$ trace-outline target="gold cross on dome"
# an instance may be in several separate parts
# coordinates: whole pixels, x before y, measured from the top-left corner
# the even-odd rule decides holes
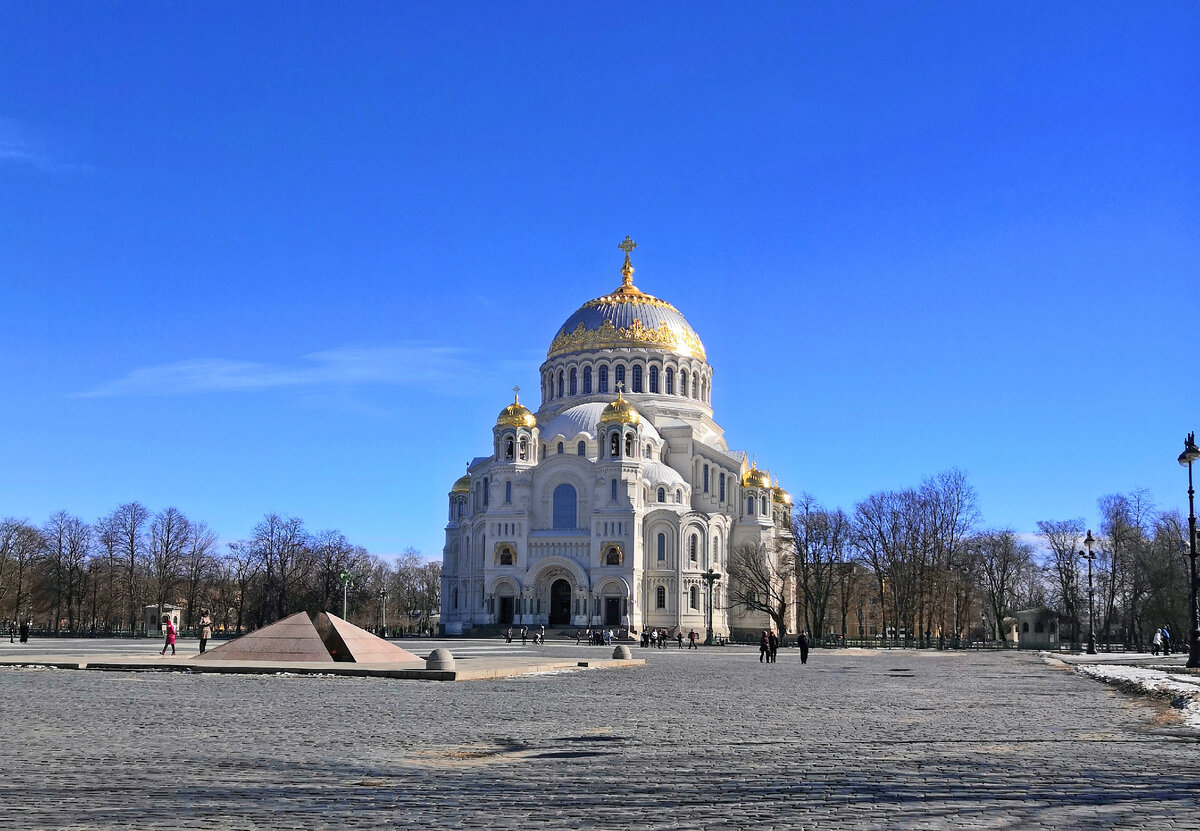
[[[621,271],[623,280],[622,289],[632,289],[632,275],[635,269],[631,266],[630,252],[637,247],[637,243],[633,241],[628,234],[623,241],[617,247],[625,253],[624,262]]]
[[[615,386],[619,396],[623,393],[624,381],[619,381]]]
[[[519,400],[519,386],[513,386],[514,396],[514,404]]]
[[[631,239],[631,238],[628,234],[624,239],[617,247],[624,252],[627,256],[637,247],[637,243]]]

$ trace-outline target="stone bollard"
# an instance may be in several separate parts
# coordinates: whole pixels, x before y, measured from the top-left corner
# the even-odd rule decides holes
[[[455,669],[455,662],[451,652],[443,648],[437,648],[431,652],[426,661],[426,670],[436,670],[451,671]]]
[[[628,646],[623,644],[617,646],[612,654],[612,658],[618,660],[627,660],[632,658],[632,654]]]

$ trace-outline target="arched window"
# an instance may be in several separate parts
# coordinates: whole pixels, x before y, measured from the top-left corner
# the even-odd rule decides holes
[[[457,517],[463,517],[465,510],[465,504],[462,500],[457,503]]]
[[[569,372],[569,393],[573,396],[578,393],[577,376],[577,371],[573,366]]]
[[[564,373],[560,370],[557,375],[557,397],[561,398],[564,394]]]
[[[564,483],[557,486],[553,493],[553,528],[563,530],[577,528],[577,501],[576,490],[572,485]]]
[[[659,393],[659,370],[657,366],[652,366],[649,371],[649,393]]]
[[[657,489],[657,501],[660,503],[664,503],[666,500],[666,495],[665,488],[661,487]]]
[[[618,479],[612,479],[610,484],[611,486],[611,497],[610,497],[613,502],[617,501],[618,483]]]
[[[577,455],[582,456],[586,456],[586,441],[579,441],[577,445]]]
[[[619,432],[615,431],[610,435],[610,456],[615,458],[620,456],[620,437]]]
[[[514,453],[514,445],[512,437],[505,438],[505,443],[504,458],[512,460]]]
[[[599,368],[598,391],[600,393],[607,393],[609,390],[609,375],[607,366],[602,366]]]
[[[592,368],[590,367],[584,367],[583,372],[583,394],[586,395],[591,394],[592,390]]]
[[[700,396],[701,379],[699,374],[697,373],[693,379],[692,390],[692,397],[697,400]]]
[[[714,564],[720,562],[720,538],[719,535],[713,537],[713,548],[712,561]]]
[[[485,508],[489,503],[489,483],[488,478],[484,477],[482,484],[482,501]]]
[[[667,368],[665,371],[665,394],[674,394],[674,372],[673,368]]]
[[[764,516],[768,514],[768,506],[767,499],[764,495],[761,499],[761,512]]]
[[[689,550],[689,561],[693,563],[698,562],[698,538],[696,534],[692,534],[689,538],[688,548]]]
[[[724,502],[726,497],[725,490],[725,475],[723,472],[719,474],[719,501]]]
[[[632,458],[634,455],[634,448],[633,435],[630,434],[625,437],[625,456]]]
[[[680,395],[686,397],[688,394],[688,374],[686,370],[681,370],[680,375]]]
[[[560,456],[564,451],[564,442],[558,442],[557,447],[557,452]]]
[[[458,610],[459,606],[459,594],[458,589],[459,588],[455,587],[453,593],[453,608]]]
[[[624,365],[618,365],[615,369],[615,383],[619,390],[628,391],[628,387],[625,382],[626,380],[626,373]]]
[[[505,503],[511,503],[512,491],[512,485],[511,481],[505,481]]]
[[[512,550],[506,547],[501,550],[500,557],[500,565],[513,565],[513,555]]]
[[[666,609],[666,589],[662,586],[658,586],[655,591],[655,609]]]
[[[607,552],[606,557],[606,565],[613,566],[620,565],[620,551],[615,547],[610,547]]]
[[[709,465],[704,463],[703,468],[703,493],[709,493]]]
[[[665,561],[666,557],[666,538],[664,533],[658,533],[656,542],[657,560],[659,561]]]
[[[643,370],[641,365],[634,365],[632,369],[632,381],[633,387],[632,391],[635,393],[639,393],[643,392]]]
[[[644,457],[647,459],[651,459],[652,455],[652,447],[650,444],[646,444],[644,451]]]
[[[747,498],[746,515],[754,515],[755,511],[755,499],[751,496]]]
[[[528,452],[528,441],[526,437],[521,437],[518,443],[519,457],[522,461],[527,460]]]
[[[690,609],[699,610],[700,606],[700,594],[698,586],[692,586],[689,593]]]
[[[677,489],[675,493],[675,502],[681,504],[682,502],[682,489]]]

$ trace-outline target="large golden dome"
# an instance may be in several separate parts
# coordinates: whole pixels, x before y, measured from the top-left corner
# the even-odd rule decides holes
[[[520,404],[518,395],[514,393],[514,402],[503,409],[498,416],[496,426],[504,426],[525,427],[531,429],[536,425],[536,420],[533,414],[527,408]]]
[[[456,480],[451,489],[451,493],[469,493],[471,488],[470,485],[470,478],[469,474],[465,474],[465,475]]]
[[[637,245],[627,237],[620,247],[625,253],[622,285],[607,294],[587,302],[568,318],[560,328],[548,351],[548,359],[575,352],[607,348],[650,347],[705,359],[705,350],[698,336],[680,312],[668,302],[645,293],[632,284],[633,269],[628,254]]]
[[[638,424],[640,420],[640,415],[633,407],[628,400],[624,399],[622,393],[618,390],[618,397],[604,408],[599,420],[600,424]]]

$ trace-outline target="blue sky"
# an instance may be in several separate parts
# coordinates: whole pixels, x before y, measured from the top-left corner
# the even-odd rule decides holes
[[[446,492],[469,458],[488,451],[493,420],[517,384],[536,394],[538,367],[560,323],[583,302],[619,284],[620,239],[634,236],[637,285],[676,304],[701,336],[714,369],[713,406],[732,448],[749,450],[790,489],[850,510],[857,499],[957,465],[978,489],[985,524],[1032,532],[1038,519],[1082,516],[1095,526],[1097,496],[1146,486],[1163,507],[1186,507],[1186,481],[1174,460],[1186,431],[1200,427],[1196,288],[1200,283],[1200,8],[1193,4],[1027,3],[295,4],[4,3],[0,39],[0,513],[40,520],[61,508],[91,519],[128,500],[179,508],[237,540],[268,510],[303,517],[312,529],[336,527],[377,554],[441,551]]]

